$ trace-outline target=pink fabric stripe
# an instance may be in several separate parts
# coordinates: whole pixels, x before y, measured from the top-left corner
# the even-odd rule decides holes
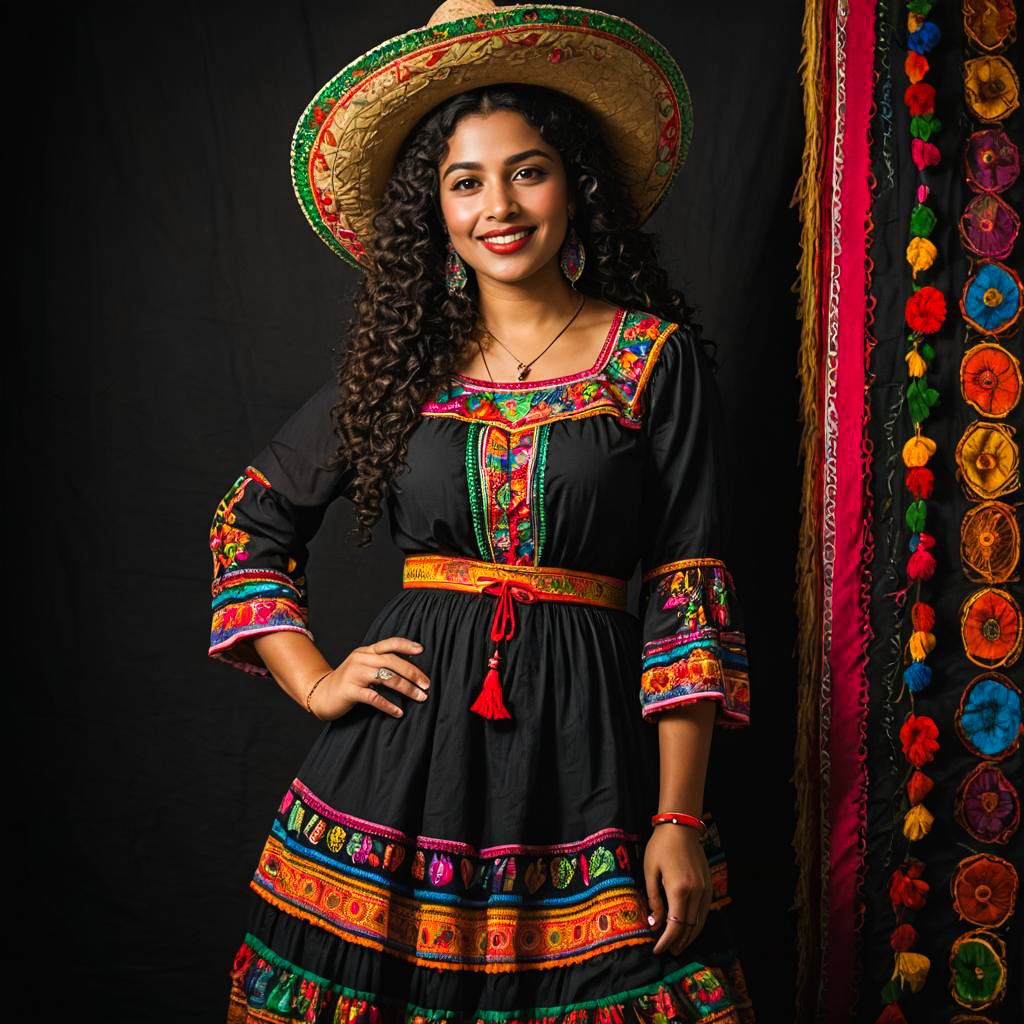
[[[864,394],[866,220],[870,199],[869,117],[873,77],[875,2],[849,4],[845,48],[845,126],[843,147],[838,348],[838,370],[834,396],[837,411],[835,548],[831,654],[832,720],[828,742],[831,764],[829,803],[831,838],[828,892],[829,920],[828,968],[825,1020],[845,1020],[856,996],[853,986],[859,949],[859,906],[865,856],[861,836],[865,823],[867,783],[863,736],[866,717],[867,688],[864,638],[867,627],[859,599],[862,571],[862,543],[865,494],[862,444],[864,425]]]

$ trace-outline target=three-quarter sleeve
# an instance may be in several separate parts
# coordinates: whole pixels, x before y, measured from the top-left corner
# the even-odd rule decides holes
[[[748,668],[741,610],[731,574],[722,559],[723,479],[727,457],[723,409],[710,361],[689,325],[681,325],[664,339],[650,372],[644,395],[644,427],[647,443],[642,502],[640,610],[643,640],[640,697],[642,717],[653,724],[661,711],[699,698],[716,700],[715,724],[736,727],[749,724]]]
[[[310,637],[305,573],[309,542],[319,529],[329,504],[348,491],[353,475],[350,469],[335,462],[336,440],[331,409],[336,402],[337,384],[332,378],[311,396],[242,472],[215,508],[210,533],[210,548],[213,556],[212,621],[209,655],[256,675],[269,674],[250,640],[258,634],[284,630],[298,631]]]

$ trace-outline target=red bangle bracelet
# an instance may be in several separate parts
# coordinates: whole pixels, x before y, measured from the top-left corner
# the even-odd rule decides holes
[[[699,829],[702,835],[706,833],[707,827],[703,820],[694,816],[681,812],[666,812],[653,815],[651,819],[651,827],[667,823],[692,826]]]

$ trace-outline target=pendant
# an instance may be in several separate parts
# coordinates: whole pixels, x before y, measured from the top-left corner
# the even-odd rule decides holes
[[[528,375],[530,371],[530,366],[520,363],[518,369],[518,375],[517,379],[521,381],[525,380]]]

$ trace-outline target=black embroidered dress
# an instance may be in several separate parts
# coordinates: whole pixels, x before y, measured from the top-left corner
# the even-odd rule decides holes
[[[409,444],[409,467],[388,504],[391,536],[404,553],[580,570],[628,580],[640,560],[643,583],[639,613],[554,599],[515,604],[515,633],[502,651],[502,686],[511,721],[489,720],[469,711],[488,666],[494,595],[402,586],[380,610],[361,643],[400,634],[424,645],[411,659],[432,679],[426,702],[383,691],[406,712],[400,719],[361,704],[325,727],[282,799],[254,874],[248,930],[233,967],[229,1019],[263,1021],[753,1021],[728,922],[726,866],[713,822],[704,843],[716,890],[705,928],[680,957],[653,953],[642,863],[658,798],[657,714],[692,698],[716,700],[716,725],[741,727],[750,719],[742,617],[728,570],[720,559],[717,473],[725,465],[718,395],[703,352],[690,330],[641,312],[619,310],[596,365],[584,372],[556,379],[496,385],[458,375],[423,411]],[[350,471],[327,467],[336,443],[329,416],[336,389],[332,379],[295,414],[234,484],[216,510],[211,536],[214,558],[212,655],[254,673],[267,674],[248,638],[283,628],[309,633],[304,576],[308,545],[331,501],[349,493]]]

